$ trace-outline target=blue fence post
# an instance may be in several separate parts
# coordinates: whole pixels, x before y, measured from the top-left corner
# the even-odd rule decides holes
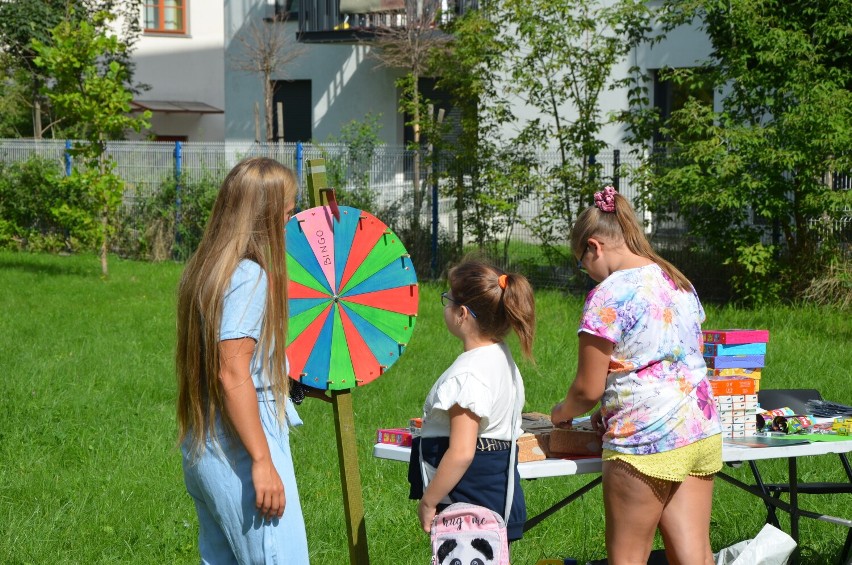
[[[297,189],[296,212],[300,212],[300,206],[302,195],[302,178],[303,156],[303,147],[301,142],[297,142],[295,150],[295,163],[297,183]]]
[[[72,169],[72,157],[70,152],[72,145],[70,140],[66,140],[65,143],[64,161],[65,171],[65,176],[67,177],[71,175]]]
[[[174,156],[175,201],[175,253],[180,254],[180,245],[182,242],[180,226],[182,221],[181,210],[182,205],[181,196],[182,155],[182,146],[180,141],[175,141]]]

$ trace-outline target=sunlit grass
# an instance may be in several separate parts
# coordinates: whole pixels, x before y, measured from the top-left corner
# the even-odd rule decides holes
[[[111,260],[111,277],[104,282],[95,256],[64,257],[0,253],[0,340],[5,350],[0,362],[4,386],[0,406],[0,563],[198,563],[196,513],[183,485],[179,453],[175,446],[174,317],[175,288],[183,266],[171,263],[153,264]],[[409,417],[419,415],[427,389],[460,351],[460,344],[444,330],[437,284],[421,284],[420,314],[405,356],[381,379],[353,392],[360,469],[371,563],[379,565],[428,563],[427,539],[417,525],[414,502],[407,499],[406,465],[371,457],[376,428],[405,425]],[[771,333],[763,384],[767,388],[815,387],[827,398],[850,404],[847,351],[852,339],[852,327],[845,315],[827,308],[767,308],[756,311],[709,307],[706,328],[743,327],[768,328]],[[291,435],[313,564],[336,565],[349,562],[332,413],[328,404],[307,400],[299,410],[306,424]],[[527,410],[546,411],[562,397],[576,369],[576,326],[583,300],[555,291],[537,292],[539,322],[535,366],[517,354],[527,386]],[[603,516],[598,488],[529,532],[513,549],[513,563],[533,565],[540,558],[574,557],[582,561],[604,557]],[[715,550],[757,534],[766,514],[761,502],[720,481],[716,486],[712,541]],[[847,531],[841,527],[805,519],[801,524],[804,564],[834,563]],[[588,481],[589,477],[543,479],[523,483],[531,515]],[[836,458],[804,458],[799,465],[803,478],[843,480]],[[812,504],[805,496],[802,505],[849,518],[848,497],[836,496]],[[784,477],[784,465],[763,465],[769,481]],[[730,469],[731,473],[747,481],[746,469]]]

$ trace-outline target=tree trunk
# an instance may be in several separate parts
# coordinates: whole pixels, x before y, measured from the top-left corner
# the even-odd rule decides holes
[[[266,138],[267,142],[271,142],[274,140],[273,131],[273,85],[268,74],[266,74],[264,84],[265,117],[266,131]]]
[[[35,98],[33,102],[33,133],[34,139],[42,139],[42,131],[41,108],[41,104],[39,99]]]

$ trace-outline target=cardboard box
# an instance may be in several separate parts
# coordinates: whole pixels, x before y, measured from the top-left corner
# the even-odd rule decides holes
[[[726,344],[704,343],[704,355],[709,356],[723,356],[746,355],[766,355],[767,343],[751,343],[727,345]]]
[[[754,379],[760,379],[762,375],[762,368],[748,368],[732,367],[730,368],[709,368],[707,371],[707,376],[711,378],[718,377],[748,377]]]
[[[602,451],[600,436],[591,427],[590,422],[583,422],[575,425],[569,429],[556,428],[551,423],[550,416],[542,413],[531,412],[522,414],[522,429],[536,436],[539,445],[547,457],[559,458],[575,455],[600,455]]]
[[[541,436],[546,434],[540,434],[524,433],[517,439],[518,451],[518,463],[543,460],[547,458],[546,449],[544,445],[545,441]]]
[[[734,404],[730,396],[735,395],[751,395],[755,393],[755,380],[745,377],[715,377],[709,379],[710,385],[714,395],[719,400],[720,405],[727,404]]]
[[[723,330],[708,330],[702,331],[704,342],[731,345],[753,343],[767,343],[769,339],[769,330],[739,329],[725,329]]]
[[[762,368],[765,364],[765,355],[742,355],[720,356],[711,356],[705,355],[704,359],[708,368]]]
[[[377,443],[383,443],[410,447],[412,444],[412,433],[406,428],[394,428],[390,429],[379,429],[377,432]]]

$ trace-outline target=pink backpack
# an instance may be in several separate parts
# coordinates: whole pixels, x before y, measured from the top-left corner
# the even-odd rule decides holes
[[[506,524],[499,514],[485,507],[466,503],[453,503],[434,517],[431,527],[432,565],[509,565],[509,554]]]

